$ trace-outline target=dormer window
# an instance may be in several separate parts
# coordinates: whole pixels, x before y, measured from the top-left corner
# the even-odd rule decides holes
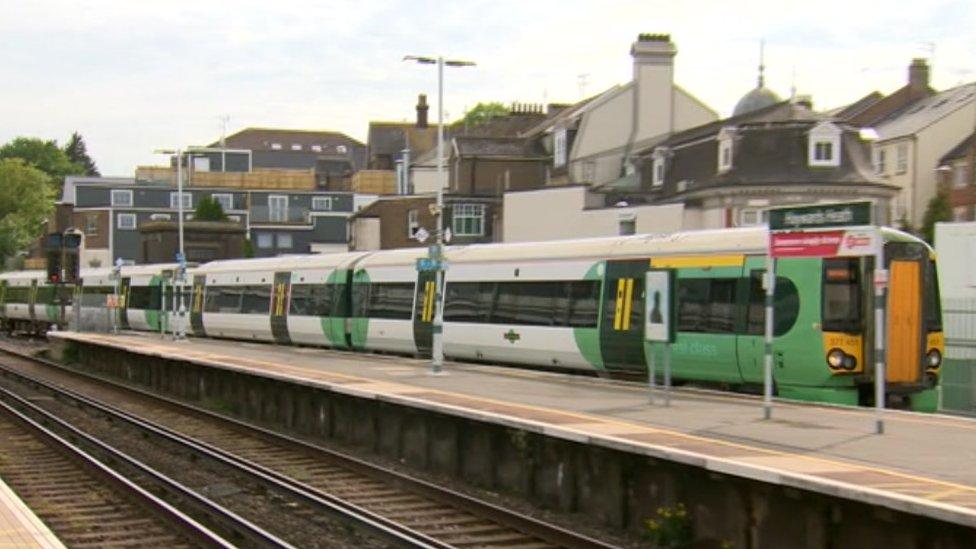
[[[664,184],[666,169],[666,160],[669,155],[667,149],[663,147],[658,147],[653,151],[652,174],[652,187],[660,187]]]
[[[826,121],[818,124],[809,131],[808,164],[812,167],[836,167],[840,165],[841,150],[840,146],[842,130],[830,121]]]
[[[718,135],[718,169],[719,173],[726,172],[732,168],[733,158],[734,128],[727,127],[722,129]]]

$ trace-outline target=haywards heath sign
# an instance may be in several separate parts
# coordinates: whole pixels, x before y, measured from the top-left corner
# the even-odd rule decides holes
[[[872,202],[865,201],[840,204],[827,204],[773,209],[769,210],[769,227],[772,231],[814,228],[871,225]]]

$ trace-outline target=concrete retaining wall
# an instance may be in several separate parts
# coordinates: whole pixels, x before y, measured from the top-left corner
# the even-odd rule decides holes
[[[703,547],[769,548],[800,547],[971,548],[975,532],[964,527],[857,502],[741,478],[615,450],[600,448],[495,424],[371,399],[340,394],[308,384],[292,383],[244,373],[130,353],[96,345],[53,340],[54,358],[77,363],[81,368],[289,433],[329,441],[339,441],[394,459],[416,469],[451,476],[478,487],[521,498],[539,507],[589,516],[610,527],[647,533],[646,521],[662,509],[674,511],[680,503],[687,509],[691,531]]]

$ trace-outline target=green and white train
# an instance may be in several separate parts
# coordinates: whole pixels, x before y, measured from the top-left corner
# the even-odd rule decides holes
[[[644,341],[644,287],[646,271],[653,268],[672,268],[677,276],[676,340],[671,348],[673,378],[679,381],[749,389],[762,383],[764,312],[763,278],[767,234],[764,229],[734,229],[534,243],[476,245],[448,248],[444,298],[443,350],[448,358],[646,379],[648,356],[662,351]],[[436,296],[433,272],[417,272],[416,262],[427,250],[410,249],[213,262],[190,269],[186,303],[193,336],[255,340],[420,356],[430,355]],[[867,342],[873,337],[872,257],[778,259],[773,373],[777,394],[792,398],[850,404],[866,404],[872,396],[873,362]],[[888,393],[902,405],[921,410],[933,410],[944,348],[934,254],[925,243],[906,233],[884,228],[886,266],[890,273],[887,372]],[[170,279],[174,265],[122,267],[120,325],[135,330],[164,330],[173,310]],[[9,329],[37,317],[33,295],[14,288],[44,288],[43,273],[1,274],[3,322]],[[107,270],[82,272],[82,286],[75,290],[85,307],[96,307],[115,289]]]

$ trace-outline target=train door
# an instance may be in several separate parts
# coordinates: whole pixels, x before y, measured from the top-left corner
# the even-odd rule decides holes
[[[606,261],[604,281],[603,309],[600,321],[600,346],[602,358],[606,369],[641,373],[646,371],[643,334],[644,324],[644,279],[649,266],[649,260]]]
[[[6,322],[6,298],[7,282],[3,279],[0,283],[0,321]]]
[[[922,280],[922,266],[919,260],[912,259],[893,259],[889,264],[890,281],[887,311],[887,340],[888,344],[886,377],[888,383],[919,383],[922,372],[922,362],[925,331],[922,328],[922,297],[923,293]]]
[[[272,289],[271,312],[270,318],[272,334],[276,343],[283,344],[290,344],[291,341],[288,333],[287,320],[287,316],[289,305],[290,284],[291,276],[291,272],[276,272],[274,275],[274,283]]]
[[[129,330],[130,328],[128,318],[129,298],[131,290],[131,281],[130,277],[122,277],[119,283],[118,319],[118,325],[121,330]]]
[[[436,273],[432,271],[420,271],[418,275],[414,303],[413,327],[415,342],[418,353],[426,355],[431,354],[433,334],[433,321],[436,304]]]
[[[763,277],[765,273],[765,257],[747,257],[743,270],[743,275],[740,279],[736,299],[741,316],[737,321],[740,327],[736,343],[736,353],[740,375],[744,383],[762,383],[765,351],[765,289],[763,283]]]
[[[206,337],[203,320],[204,302],[204,294],[206,275],[194,275],[193,280],[190,314],[190,323],[194,335],[201,337]]]
[[[29,317],[32,323],[36,321],[36,314],[35,307],[37,296],[37,291],[38,287],[36,279],[32,279],[29,291],[29,295],[28,306]]]

